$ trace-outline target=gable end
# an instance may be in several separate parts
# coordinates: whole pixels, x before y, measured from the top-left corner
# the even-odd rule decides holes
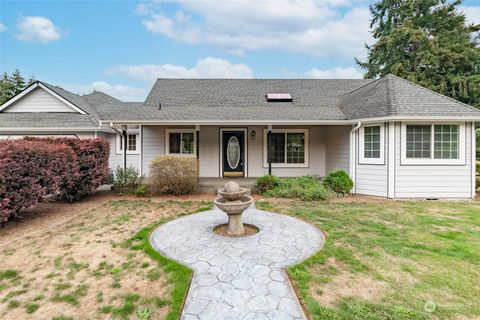
[[[87,113],[51,90],[47,87],[37,81],[29,87],[0,106],[0,112],[7,113],[76,113],[85,114]]]

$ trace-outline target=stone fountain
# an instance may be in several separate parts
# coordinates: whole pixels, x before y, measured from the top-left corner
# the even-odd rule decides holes
[[[245,234],[245,229],[242,220],[242,212],[246,209],[253,203],[253,198],[246,195],[248,189],[241,187],[235,182],[232,181],[225,184],[223,188],[218,191],[221,196],[214,200],[214,204],[221,210],[227,213],[229,220],[227,233],[231,235],[238,236]]]

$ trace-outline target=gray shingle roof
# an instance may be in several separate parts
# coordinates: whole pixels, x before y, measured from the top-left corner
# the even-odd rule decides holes
[[[304,120],[341,120],[346,118],[338,105],[345,95],[355,89],[371,82],[373,80],[336,80],[276,79],[158,79],[146,100],[144,106],[135,109],[135,114],[125,115],[129,117],[136,116],[144,120],[162,119],[167,120]],[[266,93],[290,93],[293,98],[293,102],[267,102],[265,97]],[[158,105],[161,101],[162,110],[158,110]],[[125,117],[122,113],[118,117]]]
[[[82,96],[67,91],[61,88],[42,82],[46,86],[87,113],[88,115],[56,113],[39,114],[0,113],[0,127],[86,127],[99,126],[99,120],[112,121],[234,121],[264,120],[266,121],[351,120],[385,117],[477,117],[480,121],[480,111],[472,107],[392,75],[387,76],[376,80],[356,80],[256,79],[158,79],[144,103],[140,102],[123,102],[102,92],[95,92]],[[290,93],[293,98],[293,102],[268,102],[264,96],[268,93]]]
[[[35,127],[44,128],[94,128],[99,127],[99,122],[89,115],[85,115],[73,113],[0,113],[0,128],[31,128]]]
[[[396,76],[389,74],[348,94],[339,106],[346,116],[350,119],[385,117],[457,117],[467,116],[480,117],[480,110],[458,101],[440,94]]]

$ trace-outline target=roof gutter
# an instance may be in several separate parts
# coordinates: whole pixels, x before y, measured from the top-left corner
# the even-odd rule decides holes
[[[409,121],[413,122],[436,121],[441,122],[464,121],[471,121],[480,122],[480,116],[466,116],[461,117],[451,116],[391,116],[387,117],[367,118],[348,120],[266,120],[133,120],[100,120],[101,124],[109,123],[120,124],[156,125],[229,125],[247,125],[249,124],[264,125],[270,124],[275,125],[355,125],[359,122],[364,123],[375,123],[393,121]]]
[[[123,133],[117,129],[115,127],[111,121],[109,125],[112,130],[121,135],[123,135]]]
[[[50,131],[63,132],[67,131],[78,132],[93,131],[97,131],[103,129],[100,127],[83,127],[79,128],[69,127],[5,127],[1,128],[0,129],[0,133],[7,132],[37,132]]]

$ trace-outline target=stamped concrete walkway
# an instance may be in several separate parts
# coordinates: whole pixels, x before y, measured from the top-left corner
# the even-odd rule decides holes
[[[303,221],[291,217],[258,210],[252,206],[243,213],[243,222],[259,226],[260,232],[251,236],[239,238],[222,237],[213,233],[212,228],[228,221],[226,214],[217,209],[187,216],[177,219],[159,227],[152,233],[151,240],[152,244],[159,252],[194,269],[194,274],[181,319],[213,320],[242,319],[261,320],[306,319],[284,270],[288,266],[311,256],[323,246],[324,236],[318,229]]]

